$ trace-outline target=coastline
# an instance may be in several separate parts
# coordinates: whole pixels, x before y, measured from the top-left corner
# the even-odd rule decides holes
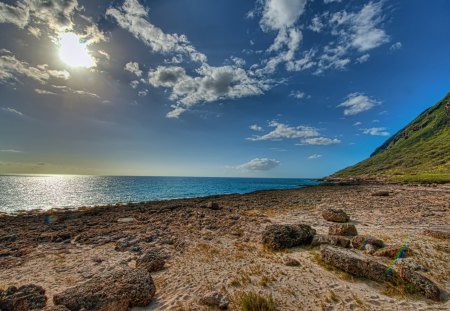
[[[0,239],[2,243],[0,253],[0,289],[32,283],[44,287],[50,306],[53,296],[67,288],[80,284],[119,266],[135,267],[139,257],[148,250],[157,250],[166,259],[166,269],[151,274],[156,286],[156,295],[150,305],[142,310],[205,310],[198,301],[206,291],[213,289],[225,292],[231,300],[230,309],[236,309],[236,296],[242,292],[253,291],[272,295],[280,310],[308,310],[365,308],[369,310],[390,309],[415,310],[444,310],[450,306],[449,302],[432,303],[427,300],[387,295],[384,285],[357,279],[347,280],[338,273],[324,269],[316,259],[318,248],[295,248],[280,252],[269,251],[261,245],[261,232],[267,225],[275,223],[307,223],[321,234],[327,233],[328,223],[320,216],[324,208],[342,208],[350,215],[360,234],[371,234],[390,244],[402,243],[406,235],[412,238],[411,248],[415,251],[414,260],[430,268],[427,275],[449,293],[450,268],[448,242],[423,235],[424,230],[432,228],[446,228],[450,222],[450,185],[362,183],[349,185],[338,184],[279,190],[262,190],[244,194],[215,195],[206,197],[105,206],[81,207],[75,210],[57,210],[28,212],[11,215],[0,215]],[[300,261],[300,267],[290,267],[283,264],[286,255]],[[372,196],[377,191],[389,192],[388,196]],[[218,208],[208,208],[209,201],[216,203]]]

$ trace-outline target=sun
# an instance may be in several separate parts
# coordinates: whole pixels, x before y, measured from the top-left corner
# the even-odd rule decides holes
[[[68,65],[72,67],[82,67],[87,68],[94,67],[95,63],[94,59],[90,54],[87,48],[87,44],[81,41],[79,37],[75,33],[69,32],[65,32],[60,35],[59,42],[59,56],[62,61]]]

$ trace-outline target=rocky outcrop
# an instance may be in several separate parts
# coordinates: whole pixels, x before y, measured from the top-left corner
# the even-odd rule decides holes
[[[45,291],[42,287],[32,284],[28,284],[30,285],[25,285],[18,288],[14,286],[12,286],[3,291],[0,289],[0,310],[5,311],[26,311],[34,309],[40,309],[45,307],[47,299],[45,295]]]
[[[346,236],[354,236],[358,235],[356,227],[352,224],[344,223],[346,224],[334,224],[330,225],[329,230],[329,235]]]
[[[376,261],[364,255],[355,253],[354,251],[327,245],[322,245],[320,251],[322,260],[331,265],[354,276],[363,277],[372,280],[381,282],[392,281],[394,278],[393,274],[387,273],[388,267],[384,264]]]
[[[262,234],[262,242],[267,246],[272,249],[276,250],[310,244],[316,231],[309,226],[310,225],[302,224],[291,225],[285,224],[274,224],[266,227]]]
[[[215,307],[221,309],[227,309],[229,303],[229,299],[220,293],[216,291],[211,291],[203,296],[199,301],[200,304],[206,305],[211,307]]]
[[[344,236],[326,235],[315,235],[311,243],[312,246],[319,246],[324,244],[337,246],[346,248],[350,247],[350,242],[351,242],[350,238]]]
[[[146,253],[140,258],[136,261],[136,267],[142,269],[146,270],[148,272],[155,272],[164,269],[165,261],[163,257],[156,251],[155,250],[151,250]]]
[[[322,212],[322,216],[325,220],[333,222],[343,223],[348,222],[350,218],[349,217],[342,209],[335,209],[329,208],[331,209],[327,209]]]
[[[150,303],[156,291],[155,286],[151,277],[147,271],[140,269],[133,270],[127,267],[122,267],[102,275],[94,277],[86,282],[68,289],[61,293],[54,295],[53,299],[54,305],[63,305],[73,311],[83,309],[87,311],[91,310],[114,311],[124,311],[135,306],[145,306]]]

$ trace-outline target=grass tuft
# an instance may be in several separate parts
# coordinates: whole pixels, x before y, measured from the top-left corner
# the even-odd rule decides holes
[[[268,295],[263,295],[253,292],[242,292],[238,297],[239,306],[241,311],[273,311],[277,310],[276,308],[276,304],[272,296]]]

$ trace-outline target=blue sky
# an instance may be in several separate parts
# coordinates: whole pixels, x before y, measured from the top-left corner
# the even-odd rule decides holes
[[[0,1],[0,173],[46,173],[69,174],[294,177],[322,177],[366,158],[376,147],[449,91],[450,73],[450,2],[445,0],[421,1],[269,0],[246,1],[238,0],[93,1],[60,0]]]

